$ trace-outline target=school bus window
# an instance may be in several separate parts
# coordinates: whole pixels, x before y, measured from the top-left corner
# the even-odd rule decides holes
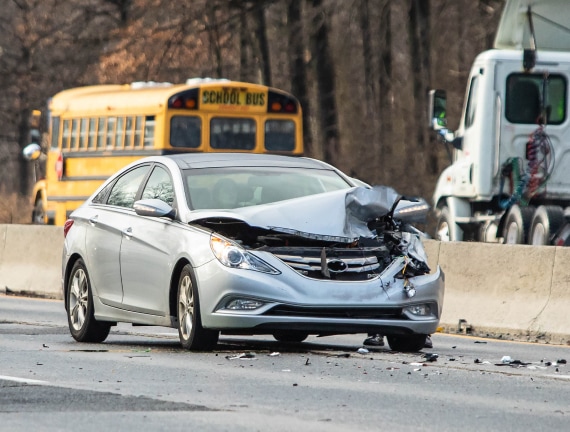
[[[170,127],[170,145],[174,147],[197,148],[201,145],[201,120],[199,117],[175,116],[171,118]]]
[[[94,118],[90,118],[89,120],[88,118],[89,123],[89,127],[87,133],[87,148],[91,150],[95,147],[95,140],[97,136],[97,122]]]
[[[53,149],[57,149],[60,135],[60,118],[58,117],[53,117],[52,119],[51,132],[51,148]]]
[[[79,143],[79,147],[80,149],[84,149],[86,148],[87,140],[87,119],[83,117],[80,121],[80,128]]]
[[[115,148],[120,149],[124,148],[124,131],[123,127],[124,123],[124,118],[122,117],[118,117],[117,120],[115,139]]]
[[[129,148],[129,149],[133,147],[133,117],[126,117],[125,120],[125,148]]]
[[[107,126],[106,145],[107,149],[112,149],[113,147],[113,140],[115,132],[116,122],[116,118],[114,117],[111,117],[107,118]]]
[[[291,151],[295,149],[295,123],[291,120],[267,120],[265,124],[265,149],[272,151]]]
[[[97,139],[97,148],[102,150],[105,146],[106,128],[106,120],[104,117],[100,117],[99,119],[98,117]]]
[[[152,147],[154,144],[154,137],[155,117],[153,116],[146,116],[145,120],[144,133],[144,147]]]
[[[79,120],[77,119],[73,119],[72,122],[71,136],[70,143],[70,150],[76,150],[77,148],[77,138],[79,130]]]
[[[141,139],[142,129],[142,125],[143,121],[141,116],[137,116],[135,120],[134,144],[135,149],[136,148],[140,147],[142,142]]]
[[[243,118],[218,118],[211,118],[210,129],[210,144],[212,148],[217,149],[252,150],[255,148],[256,129],[254,120]]]
[[[61,148],[64,149],[68,149],[69,147],[70,135],[70,131],[71,121],[69,120],[64,120],[63,125],[62,143]]]

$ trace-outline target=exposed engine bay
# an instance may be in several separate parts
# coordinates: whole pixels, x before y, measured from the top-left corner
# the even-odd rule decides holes
[[[430,271],[420,238],[421,232],[409,224],[424,219],[430,207],[422,200],[408,200],[397,194],[393,189],[385,187],[364,188],[357,187],[348,190],[322,194],[246,208],[220,212],[193,220],[192,223],[205,227],[234,241],[246,249],[267,251],[273,254],[299,273],[310,278],[354,281],[372,279],[378,276],[398,257],[404,257],[405,265],[397,277],[406,278],[426,274]]]

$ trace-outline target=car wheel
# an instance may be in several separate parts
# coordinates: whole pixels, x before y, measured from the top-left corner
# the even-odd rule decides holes
[[[72,337],[79,342],[103,342],[107,337],[110,331],[111,323],[97,321],[94,316],[94,307],[89,276],[85,265],[82,259],[78,259],[74,264],[68,280],[68,289],[66,298],[67,304],[68,320],[68,324]]]
[[[183,269],[179,279],[177,300],[177,306],[178,329],[180,341],[183,348],[190,350],[212,350],[217,344],[219,335],[218,331],[209,330],[202,327],[198,292],[192,278],[191,267],[187,264]]]
[[[45,224],[45,212],[41,198],[39,198],[35,201],[34,208],[32,214],[32,223],[35,224]]]
[[[427,335],[387,335],[386,337],[389,345],[391,349],[395,351],[408,352],[416,352],[421,350],[425,345]]]
[[[534,212],[534,207],[521,207],[517,205],[513,205],[510,209],[507,215],[503,231],[503,242],[506,244],[526,244],[531,223]]]
[[[438,219],[435,238],[440,241],[445,242],[462,240],[454,238],[451,227],[452,222],[452,218],[448,207],[442,207],[439,219]]]
[[[550,244],[550,240],[555,233],[560,229],[565,219],[563,209],[557,206],[539,206],[535,212],[532,220],[529,239],[529,244],[534,245],[546,245]]]
[[[300,331],[278,331],[273,333],[273,337],[280,342],[285,342],[298,343],[303,341],[308,338],[308,333]]]

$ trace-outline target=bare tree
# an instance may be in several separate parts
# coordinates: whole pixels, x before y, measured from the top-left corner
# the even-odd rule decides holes
[[[317,111],[319,115],[320,125],[324,138],[323,153],[325,161],[333,164],[340,160],[340,149],[338,125],[338,115],[335,97],[335,80],[334,67],[331,56],[329,42],[329,28],[327,18],[328,11],[323,5],[321,0],[311,0],[314,15],[312,23],[313,26],[311,38],[311,50],[315,63],[318,94],[317,99]]]
[[[307,155],[314,156],[314,150],[312,144],[312,137],[309,120],[311,113],[307,84],[307,70],[304,58],[305,45],[304,34],[304,27],[301,18],[301,12],[304,1],[294,0],[289,0],[287,13],[288,21],[288,50],[290,62],[291,92],[299,99],[303,112],[303,121],[304,143],[305,151]]]

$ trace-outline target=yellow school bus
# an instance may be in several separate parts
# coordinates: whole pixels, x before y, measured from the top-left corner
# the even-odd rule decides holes
[[[278,89],[256,84],[224,80],[192,79],[183,84],[157,83],[135,83],[123,85],[96,85],[65,90],[57,94],[49,101],[47,114],[48,124],[46,173],[45,178],[36,183],[33,190],[33,222],[63,225],[69,214],[94,192],[101,183],[117,170],[136,159],[150,155],[186,152],[246,152],[303,155],[302,126],[302,112],[299,102],[293,95]]]

